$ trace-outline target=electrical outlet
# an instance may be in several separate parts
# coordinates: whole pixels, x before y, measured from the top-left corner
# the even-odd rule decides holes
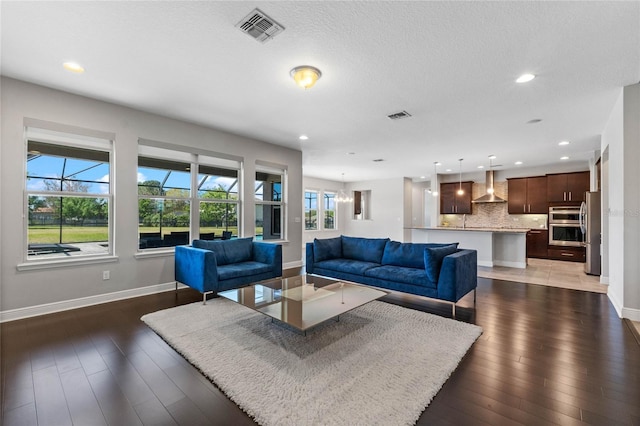
[[[103,280],[109,280],[110,278],[110,271],[108,270],[104,271],[103,272]]]

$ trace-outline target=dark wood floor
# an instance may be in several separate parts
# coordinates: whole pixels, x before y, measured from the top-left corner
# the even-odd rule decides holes
[[[476,310],[463,308],[472,304],[472,297],[464,298],[457,319],[481,325],[485,331],[420,418],[419,425],[587,424],[608,425],[640,425],[640,347],[626,324],[618,318],[606,295],[487,279],[479,279]],[[2,324],[2,425],[171,425],[241,425],[254,423],[194,368],[151,331],[139,319],[143,314],[198,300],[200,295],[187,289],[112,303]],[[387,301],[445,316],[451,316],[449,305],[396,294],[387,297]]]

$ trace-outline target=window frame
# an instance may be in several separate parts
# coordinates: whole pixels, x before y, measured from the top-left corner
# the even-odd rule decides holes
[[[288,235],[288,227],[286,218],[288,217],[287,203],[288,195],[288,171],[285,166],[271,165],[264,165],[256,162],[254,177],[254,191],[253,195],[254,201],[254,212],[259,207],[272,206],[272,212],[279,211],[279,224],[277,224],[273,220],[276,216],[272,214],[271,227],[275,228],[279,225],[280,234],[279,238],[264,238],[264,221],[263,226],[262,241],[267,242],[272,242],[287,241]],[[281,189],[280,200],[275,201],[271,200],[264,200],[264,192],[262,201],[256,197],[257,186],[257,182],[265,182],[258,180],[257,173],[263,173],[280,176],[280,187]],[[253,232],[255,238],[257,239],[258,235],[256,222],[258,217],[254,217]]]
[[[17,265],[18,270],[40,269],[71,264],[98,263],[116,261],[115,250],[114,219],[115,205],[114,139],[111,135],[95,136],[68,131],[57,131],[27,126],[24,131],[23,192],[23,245],[22,256],[23,262]],[[30,216],[29,201],[31,196],[38,197],[69,198],[73,199],[86,198],[107,200],[107,242],[106,251],[98,253],[84,253],[68,256],[52,256],[38,257],[29,255],[29,236]],[[64,152],[65,149],[99,152],[107,155],[108,174],[107,192],[55,191],[28,189],[29,176],[28,167],[30,142],[58,147]],[[61,156],[59,158],[92,161],[88,158],[70,156]],[[64,177],[50,178],[42,176],[36,178],[44,180],[48,179],[64,181]],[[69,180],[78,182],[105,183],[101,181]],[[87,170],[80,170],[77,174]]]
[[[173,197],[137,194],[137,199],[166,199],[187,201],[189,205],[189,230],[188,243],[200,237],[200,202],[231,204],[235,206],[237,219],[237,237],[242,236],[242,210],[243,188],[242,184],[243,168],[243,162],[239,159],[229,159],[210,152],[195,150],[187,150],[176,146],[139,140],[138,153],[138,158],[143,157],[167,161],[181,162],[189,165],[189,197]],[[236,185],[238,189],[236,200],[219,200],[202,198],[199,194],[199,178],[201,165],[207,167],[226,169],[235,172],[237,176],[237,181]],[[142,248],[140,246],[140,232],[138,227],[138,240],[136,252],[136,256],[154,255],[154,253],[173,252],[176,245]],[[138,206],[138,224],[140,215]],[[137,172],[140,166],[138,161]]]
[[[322,191],[322,213],[321,215],[322,219],[321,224],[322,222],[322,229],[326,231],[334,231],[338,230],[338,205],[334,198],[337,196],[337,192],[331,191]],[[326,228],[326,220],[327,218],[326,213],[328,211],[333,211],[333,220],[334,224],[333,228]],[[334,209],[327,209],[327,194],[331,194],[333,199]]]
[[[304,221],[305,231],[320,231],[320,207],[318,201],[320,197],[321,192],[317,190],[305,189],[303,198],[304,204]],[[307,228],[307,214],[312,212],[311,204],[312,204],[311,198],[307,198],[307,194],[315,194],[315,202],[316,204],[315,213],[316,211],[315,218],[316,219],[314,228]],[[309,207],[307,204],[307,200],[309,200]],[[309,215],[309,220],[311,217]]]

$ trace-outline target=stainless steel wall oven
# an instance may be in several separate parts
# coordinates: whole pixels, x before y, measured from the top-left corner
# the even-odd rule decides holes
[[[584,239],[584,235],[581,229],[580,222],[580,205],[575,206],[555,206],[549,207],[549,245],[564,246],[573,246],[578,247],[583,246]]]

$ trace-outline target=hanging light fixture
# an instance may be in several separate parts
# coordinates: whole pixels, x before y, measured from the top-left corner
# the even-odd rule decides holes
[[[436,161],[435,163],[434,161],[434,172],[431,184],[432,188],[430,192],[435,197],[439,196],[438,187],[438,182],[437,171],[436,169],[439,164],[440,166],[440,163]]]
[[[297,85],[304,89],[308,89],[314,86],[316,82],[322,75],[321,71],[313,66],[304,65],[293,68],[290,72],[291,77],[293,78]]]
[[[464,193],[463,188],[462,190],[461,171],[461,164],[463,160],[462,158],[460,159],[459,160],[459,189],[457,192],[458,195],[463,195]]]
[[[334,200],[339,203],[348,203],[353,201],[352,197],[348,195],[344,189],[344,173],[342,173],[342,186],[338,192]]]

